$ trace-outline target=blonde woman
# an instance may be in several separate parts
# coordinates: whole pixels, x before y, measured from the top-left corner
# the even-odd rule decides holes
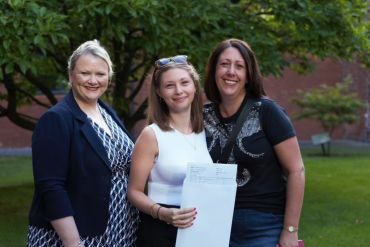
[[[180,209],[182,187],[188,162],[195,162],[212,163],[211,158],[207,150],[202,115],[202,101],[199,83],[199,76],[192,65],[188,63],[186,56],[179,55],[174,57],[161,59],[156,62],[153,74],[149,101],[148,126],[144,129],[136,142],[132,158],[132,167],[130,175],[129,192],[129,199],[141,212],[137,246],[142,247],[158,246],[165,247],[175,247],[177,229],[191,227],[196,217],[197,212],[196,208],[186,208]],[[147,183],[147,193],[144,192]]]

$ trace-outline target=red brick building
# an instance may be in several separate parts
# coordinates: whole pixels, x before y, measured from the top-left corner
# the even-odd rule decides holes
[[[267,77],[264,84],[269,97],[275,100],[286,109],[289,115],[293,115],[299,110],[291,101],[297,94],[297,89],[305,90],[309,90],[321,84],[334,84],[343,80],[349,73],[353,79],[353,83],[350,90],[357,93],[362,100],[370,104],[370,70],[363,68],[359,65],[347,63],[336,63],[326,60],[317,63],[314,71],[307,75],[299,75],[289,70],[285,70],[281,78]],[[27,147],[31,146],[31,140],[32,132],[21,128],[13,124],[6,118],[0,118],[0,148]],[[359,113],[359,118],[357,122],[351,125],[342,126],[335,131],[334,136],[335,139],[350,139],[362,141],[366,139],[365,123],[364,119],[365,109]],[[302,120],[298,121],[293,121],[299,140],[304,141],[309,140],[312,134],[316,134],[323,131],[318,123],[311,120]],[[33,112],[32,115],[39,116],[46,110],[36,106],[27,106],[19,110],[25,112]],[[138,100],[142,99],[148,95],[148,87],[145,87],[139,95]],[[139,123],[133,131],[136,135],[141,129],[143,124]]]
[[[346,76],[350,75],[352,76],[353,82],[350,87],[350,91],[357,93],[360,99],[370,105],[370,70],[366,69],[359,65],[347,63],[335,63],[327,60],[322,62],[318,62],[314,72],[308,75],[298,75],[290,70],[285,70],[282,78],[275,78],[269,77],[265,82],[265,87],[269,96],[284,106],[288,113],[292,115],[300,109],[291,102],[292,98],[297,96],[297,90],[309,90],[322,84],[332,85],[343,80]],[[360,141],[364,141],[366,138],[366,132],[364,114],[366,113],[366,109],[364,109],[359,113],[359,117],[357,122],[351,125],[344,125],[335,130],[334,135],[334,139],[351,139]],[[312,134],[316,134],[322,132],[323,130],[317,122],[305,119],[306,120],[295,121],[293,122],[296,129],[299,140],[309,140]]]

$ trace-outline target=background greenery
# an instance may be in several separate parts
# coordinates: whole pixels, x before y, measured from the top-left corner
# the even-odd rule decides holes
[[[318,121],[321,125],[324,131],[327,131],[331,137],[336,128],[344,124],[350,124],[356,121],[360,117],[359,110],[366,105],[365,104],[356,93],[351,92],[350,87],[352,81],[352,77],[348,76],[342,82],[331,85],[322,84],[322,85],[309,91],[298,90],[299,94],[297,98],[293,99],[293,102],[299,106],[300,110],[295,116],[296,119],[310,118]],[[330,155],[330,149],[328,153]]]
[[[300,238],[304,239],[307,247],[345,247],[349,246],[368,247],[370,242],[370,210],[370,178],[370,147],[358,148],[343,147],[334,145],[331,157],[322,157],[320,147],[303,148],[303,152],[306,171],[306,191],[300,227]],[[30,157],[0,157],[0,246],[25,247],[27,223],[27,215],[31,201],[33,190],[31,163]]]
[[[281,0],[277,1],[265,0],[176,0],[172,1],[150,0],[63,0],[2,0],[0,4],[0,87],[0,117],[6,117],[20,127],[32,130],[38,118],[30,112],[22,112],[17,109],[23,104],[32,102],[46,109],[57,102],[56,89],[66,89],[67,74],[66,69],[68,56],[84,41],[98,38],[108,50],[115,66],[115,79],[106,95],[109,102],[125,121],[129,128],[145,115],[146,101],[135,104],[133,100],[139,92],[156,59],[177,54],[187,54],[197,69],[203,71],[208,57],[215,44],[227,38],[235,37],[247,41],[255,52],[264,75],[278,75],[286,68],[291,68],[299,72],[310,71],[313,60],[329,58],[360,62],[370,67],[370,21],[368,17],[370,2],[362,0]],[[36,95],[46,96],[41,100]]]

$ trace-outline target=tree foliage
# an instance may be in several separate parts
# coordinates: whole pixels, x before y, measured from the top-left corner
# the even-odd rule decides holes
[[[352,82],[351,77],[346,77],[344,81],[333,86],[329,86],[325,84],[308,92],[299,91],[300,96],[292,101],[302,109],[296,116],[297,119],[302,119],[307,118],[317,120],[326,132],[327,131],[330,136],[336,128],[346,123],[350,124],[356,121],[359,115],[358,112],[364,104],[355,93],[350,93],[349,87]]]
[[[286,66],[302,72],[308,71],[311,57],[356,60],[370,67],[369,23],[367,19],[368,1],[356,0],[334,0],[320,1],[308,0],[286,1],[256,0],[242,0],[235,4],[225,0],[190,0],[186,1],[132,0],[84,0],[80,1],[68,0],[8,0],[0,2],[0,84],[0,116],[7,117],[16,124],[24,128],[33,129],[37,119],[29,115],[19,113],[19,106],[25,103],[33,102],[47,108],[56,103],[55,90],[66,88],[67,82],[66,64],[68,57],[77,46],[86,40],[97,39],[109,50],[115,67],[115,78],[107,95],[107,99],[129,126],[144,117],[145,102],[140,105],[133,105],[134,99],[140,90],[147,75],[151,70],[153,62],[160,57],[182,54],[187,54],[194,65],[202,72],[208,56],[214,45],[225,38],[236,37],[247,41],[255,51],[264,74],[279,75]],[[35,97],[36,93],[44,95],[46,100]]]

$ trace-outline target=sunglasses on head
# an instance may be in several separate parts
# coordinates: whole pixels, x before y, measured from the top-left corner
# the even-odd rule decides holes
[[[187,60],[187,56],[185,55],[177,55],[177,56],[165,58],[158,59],[155,63],[155,67],[158,68],[168,65],[170,63],[184,64],[188,64]]]

